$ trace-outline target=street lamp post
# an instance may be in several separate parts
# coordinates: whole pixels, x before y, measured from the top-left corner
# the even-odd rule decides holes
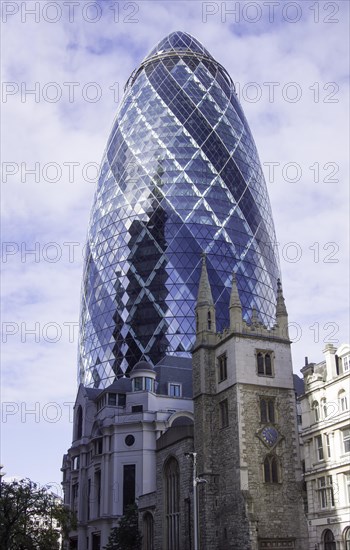
[[[197,467],[197,453],[193,452],[195,453],[190,453],[192,454],[193,464],[193,504],[194,526],[194,550],[198,550],[198,520],[197,497],[197,475],[196,471]]]
[[[190,453],[185,453],[185,457],[191,457],[193,466],[193,474],[192,478],[193,480],[193,511],[194,533],[194,550],[199,550],[198,542],[199,538],[198,533],[198,517],[197,494],[197,485],[203,483],[207,483],[207,480],[203,478],[197,476],[197,452],[192,452]]]

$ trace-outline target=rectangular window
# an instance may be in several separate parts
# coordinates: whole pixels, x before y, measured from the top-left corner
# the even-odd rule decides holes
[[[90,519],[91,511],[90,504],[91,506],[91,480],[89,477],[88,481],[87,500],[87,517],[88,521]]]
[[[126,394],[118,394],[118,406],[123,406],[123,408],[126,404]]]
[[[225,353],[218,357],[218,377],[219,383],[227,379],[227,357],[226,353]]]
[[[302,415],[299,415],[298,413],[297,418],[297,423],[298,425],[302,425]]]
[[[346,372],[349,370],[350,364],[350,356],[347,356],[343,357],[343,362],[342,360],[343,366],[343,371]]]
[[[344,390],[339,394],[339,399],[340,411],[343,412],[347,410],[348,409],[347,396]]]
[[[72,469],[74,470],[78,470],[80,466],[80,458],[81,457],[77,456],[73,458]]]
[[[169,383],[168,388],[168,395],[174,397],[181,397],[182,391],[181,391],[182,389],[181,384],[175,383]]]
[[[319,505],[321,509],[327,508],[334,507],[335,503],[334,498],[334,494],[332,482],[332,476],[325,476],[318,479],[318,485]]]
[[[227,398],[219,403],[220,409],[220,423],[222,428],[227,427],[229,424],[228,405],[228,403]]]
[[[73,510],[77,511],[78,507],[78,499],[79,485],[78,483],[74,483],[72,486],[72,506]]]
[[[113,393],[109,393],[108,396],[108,405],[112,406],[116,406],[117,402],[117,395]]]
[[[326,434],[326,441],[327,453],[327,457],[330,458],[331,456],[331,451],[330,438],[329,434]]]
[[[346,493],[347,503],[350,504],[350,472],[349,472],[344,475],[345,479],[345,485]]]
[[[142,391],[143,389],[143,378],[141,377],[136,377],[138,378],[134,378],[133,383],[134,381],[134,391]]]
[[[96,517],[100,517],[101,513],[101,471],[99,470],[95,472],[94,482],[95,484],[94,490],[95,489],[94,494],[95,492],[96,513]]]
[[[315,441],[316,448],[317,460],[321,461],[322,460],[324,459],[323,444],[321,435],[317,435],[319,436],[316,436]]]
[[[326,508],[327,506],[327,499],[326,488],[325,477],[323,477],[318,479],[318,486],[319,504],[320,508]]]
[[[344,453],[349,453],[350,451],[350,429],[346,429],[342,431]]]
[[[131,411],[134,413],[142,412],[143,410],[143,405],[135,405],[131,407]]]
[[[136,464],[131,464],[129,465],[124,465],[123,470],[123,514],[125,514],[127,506],[133,505],[135,501],[135,482]]]
[[[103,442],[102,438],[99,438],[95,440],[95,444],[94,447],[95,451],[95,455],[99,455],[102,454]]]

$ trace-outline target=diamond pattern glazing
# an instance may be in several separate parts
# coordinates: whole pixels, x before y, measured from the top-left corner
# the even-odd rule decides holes
[[[155,364],[166,354],[189,356],[195,333],[194,307],[197,295],[202,251],[207,253],[207,266],[216,308],[218,331],[228,325],[228,308],[232,271],[236,270],[238,288],[245,318],[249,320],[253,307],[266,325],[273,325],[275,318],[276,291],[279,268],[274,245],[276,241],[268,193],[254,141],[229,76],[197,40],[185,33],[176,32],[163,39],[130,77],[104,155],[90,221],[83,282],[79,350],[79,381],[88,386],[103,387],[127,371],[142,358]]]

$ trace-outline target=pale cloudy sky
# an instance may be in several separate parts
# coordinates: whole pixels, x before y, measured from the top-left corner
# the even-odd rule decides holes
[[[337,346],[348,340],[348,245],[349,193],[347,160],[348,148],[348,46],[349,4],[345,1],[244,1],[240,2],[162,1],[88,1],[1,2],[2,16],[2,249],[2,462],[8,476],[27,476],[42,484],[53,483],[59,493],[61,458],[71,442],[71,413],[76,391],[77,334],[83,249],[96,182],[96,173],[127,78],[158,40],[176,29],[193,33],[228,71],[235,82],[265,170],[275,222],[286,301],[292,326],[294,371],[298,372],[307,354],[310,361],[321,361],[324,344],[331,341]]]

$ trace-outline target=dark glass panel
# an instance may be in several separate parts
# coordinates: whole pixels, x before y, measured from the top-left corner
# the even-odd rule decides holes
[[[127,507],[134,504],[135,500],[135,479],[136,467],[134,463],[130,465],[124,465],[123,470],[123,514],[125,514]]]

